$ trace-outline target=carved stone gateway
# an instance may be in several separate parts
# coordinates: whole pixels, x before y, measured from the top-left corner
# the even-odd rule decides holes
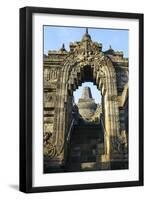
[[[100,117],[101,128],[104,140],[102,143],[97,142],[97,149],[99,153],[96,155],[96,159],[100,166],[92,168],[96,170],[109,169],[119,169],[128,167],[128,59],[123,57],[123,53],[114,51],[111,47],[105,52],[102,51],[102,44],[93,41],[86,28],[86,32],[80,42],[70,43],[70,51],[66,51],[64,44],[59,51],[48,51],[48,56],[44,56],[44,172],[65,171],[66,165],[68,154],[68,150],[71,143],[72,136],[71,135],[74,124],[74,118],[72,113],[73,105],[73,93],[83,82],[90,81],[94,83],[101,92],[102,98],[102,113]],[[81,166],[85,166],[85,164],[81,162]],[[89,164],[86,166],[93,166]]]

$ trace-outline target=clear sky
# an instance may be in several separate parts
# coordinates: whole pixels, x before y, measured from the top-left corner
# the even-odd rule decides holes
[[[81,41],[82,37],[83,36],[85,32],[85,28],[73,27],[60,27],[48,26],[44,26],[44,54],[48,55],[48,50],[59,50],[64,42],[65,46],[65,47],[68,52],[69,48],[69,43],[72,42],[77,41]],[[123,51],[124,55],[124,57],[128,57],[128,49],[129,32],[128,30],[108,29],[92,28],[88,28],[88,31],[91,36],[92,40],[102,44],[103,46],[102,50],[105,51],[109,49],[109,45],[116,51]],[[88,82],[81,85],[83,86],[78,88],[80,89],[74,92],[74,96],[76,104],[78,100],[81,95],[82,88],[85,86],[89,86],[91,89],[93,98],[95,98],[96,103],[100,102],[101,100],[101,96],[96,87],[91,83]]]

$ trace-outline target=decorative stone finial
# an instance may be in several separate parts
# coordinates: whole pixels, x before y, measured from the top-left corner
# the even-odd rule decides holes
[[[114,54],[114,50],[113,50],[111,45],[109,45],[109,49],[107,51],[103,52],[108,55],[113,55]]]
[[[82,41],[91,41],[91,37],[88,32],[88,28],[86,28],[86,31],[82,39]]]
[[[86,28],[86,34],[88,34],[88,28]]]
[[[65,48],[65,46],[63,42],[62,47],[64,50]]]
[[[61,48],[60,51],[66,51],[64,43],[63,43]]]
[[[84,87],[82,93],[82,97],[80,98],[85,99],[92,99],[92,96],[90,87],[86,86],[88,87]]]

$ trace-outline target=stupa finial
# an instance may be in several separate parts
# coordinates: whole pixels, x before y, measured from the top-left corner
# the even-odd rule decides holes
[[[84,86],[82,93],[82,97],[80,98],[86,99],[90,99],[88,98],[92,99],[92,96],[90,87],[86,86],[85,88]]]
[[[64,43],[63,43],[61,48],[60,51],[66,51]]]
[[[91,41],[91,37],[88,32],[88,28],[86,26],[86,31],[84,35],[83,36],[82,41]]]
[[[88,27],[86,27],[86,34],[88,34]]]

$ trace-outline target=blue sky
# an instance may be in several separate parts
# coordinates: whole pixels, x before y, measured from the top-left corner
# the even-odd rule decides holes
[[[48,50],[59,50],[64,42],[65,46],[65,47],[67,51],[69,50],[69,46],[70,42],[79,41],[81,41],[82,37],[83,36],[85,32],[85,28],[71,27],[60,27],[48,26],[44,26],[44,54],[48,55]],[[108,49],[109,49],[109,44],[116,51],[123,51],[124,55],[124,57],[128,57],[128,49],[129,31],[127,30],[109,29],[89,28],[88,27],[88,31],[91,36],[92,40],[102,44],[103,46],[102,50],[104,51]],[[81,93],[82,89],[84,86],[88,86],[91,88],[93,97],[96,101],[96,103],[100,102],[101,98],[100,93],[97,89],[95,85],[94,87],[93,84],[88,82],[81,85],[83,86],[78,88],[80,89],[73,93],[75,98],[76,104],[77,102],[79,97],[81,97]]]

